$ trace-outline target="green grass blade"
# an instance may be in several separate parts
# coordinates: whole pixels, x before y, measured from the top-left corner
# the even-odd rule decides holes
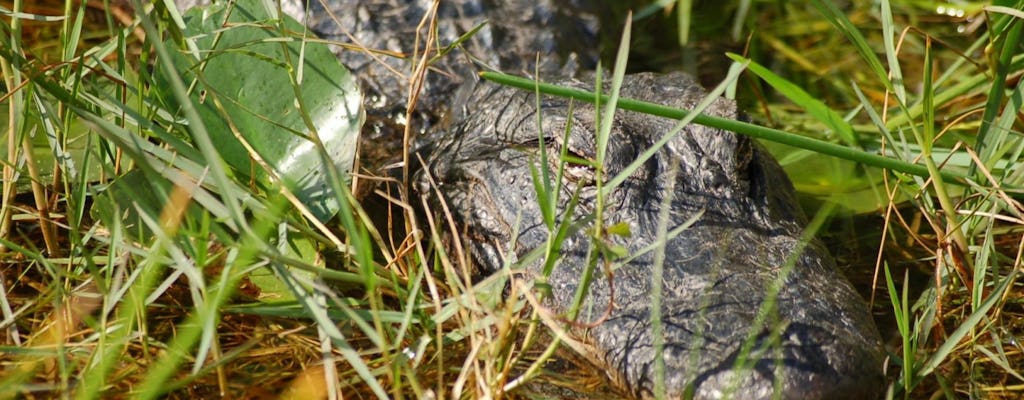
[[[740,42],[742,39],[742,35],[744,24],[748,16],[751,6],[752,0],[739,0],[732,27],[730,34],[731,37],[734,42]]]
[[[694,116],[693,122],[703,125],[775,142],[873,166],[922,177],[931,177],[927,167],[919,164],[910,163],[871,153],[786,132],[780,130],[729,119],[703,115]],[[618,103],[620,109],[636,111],[676,119],[685,118],[689,111],[631,99],[620,99]],[[542,83],[538,85],[543,93],[593,102],[596,96],[594,92]],[[482,78],[506,85],[532,90],[536,84],[534,80],[498,73],[484,72],[480,74]],[[967,179],[965,175],[946,170],[940,172],[948,181],[962,185],[967,185]],[[601,99],[608,99],[608,95],[601,95]]]
[[[883,42],[890,75],[894,93],[901,104],[908,104],[904,81],[901,68],[896,50],[895,40],[896,36],[895,27],[891,6],[889,0],[882,0],[880,3],[881,19],[883,34]]]
[[[838,30],[847,37],[861,56],[867,63],[868,70],[875,74],[878,82],[881,83],[891,92],[895,91],[889,79],[881,62],[874,52],[867,40],[863,35],[852,23],[843,12],[840,11],[833,2],[826,0],[814,0],[813,4],[830,23]]]
[[[739,63],[747,64],[746,68],[766,82],[780,94],[804,109],[812,116],[829,128],[851,147],[856,148],[861,147],[851,125],[841,116],[821,101],[813,97],[803,89],[759,64],[751,60],[734,53],[727,53],[728,57]]]
[[[915,349],[916,345],[916,332],[912,332],[910,322],[911,316],[907,299],[908,289],[909,275],[904,276],[904,283],[902,292],[897,292],[894,279],[893,279],[887,262],[883,265],[887,289],[897,326],[898,331],[902,340],[902,357],[900,361],[902,365],[901,379],[899,383],[903,383],[903,389],[905,394],[909,395],[912,389],[914,369],[916,362],[913,357],[916,353]]]
[[[612,86],[610,95],[608,99],[605,103],[605,107],[601,116],[599,128],[597,136],[597,151],[596,156],[598,166],[603,168],[608,142],[613,124],[614,117],[619,97],[620,89],[625,73],[628,58],[631,28],[631,19],[627,19],[613,69]],[[540,90],[540,83],[536,82],[536,90]],[[597,90],[601,90],[601,86],[596,86]],[[595,98],[590,100],[593,102],[598,99]],[[599,177],[598,182],[602,181]]]
[[[589,100],[595,104],[596,118],[599,122],[596,135],[595,176],[597,193],[602,193],[602,189],[605,183],[605,157],[617,107],[620,90],[624,78],[628,60],[632,23],[632,17],[627,17],[612,72],[611,93],[601,110],[601,103],[604,99],[600,97],[593,97]],[[588,263],[580,276],[579,283],[567,315],[570,320],[575,320],[578,316],[589,289],[593,276],[594,271],[604,256],[604,251],[600,247],[604,241],[605,230],[603,218],[605,196],[597,195],[594,215],[596,228],[592,230],[591,236],[594,243],[589,250]],[[595,90],[602,91],[601,72],[599,69],[595,79]],[[534,82],[535,88],[539,89],[542,85],[538,82]]]
[[[970,76],[962,78],[959,82],[940,91],[935,93],[933,102],[937,106],[941,107],[946,105],[958,98],[974,91],[983,85],[988,85],[993,78],[984,71]],[[905,126],[911,121],[920,117],[923,111],[923,106],[920,103],[907,107],[907,110],[893,116],[886,123],[890,129],[895,129],[896,127]],[[1024,68],[1024,54],[1018,54],[1013,57],[1010,66],[1010,70],[1016,70]]]
[[[557,199],[559,191],[552,189],[551,177],[547,146],[543,124],[543,114],[541,104],[541,95],[537,87],[534,92],[535,110],[535,120],[538,137],[539,171],[537,166],[532,163],[528,164],[538,204],[540,210],[544,221],[549,231],[554,230]]]
[[[1003,146],[1013,128],[1014,118],[1022,105],[1022,92],[1024,88],[1018,86],[1014,91],[1004,109],[1003,100],[1007,77],[1011,71],[1011,60],[1018,52],[1019,43],[1024,23],[1018,19],[1013,19],[1010,26],[993,46],[1000,49],[1000,53],[993,68],[993,75],[978,133],[976,144],[977,151],[986,168],[991,169],[1000,158]],[[980,175],[976,166],[972,165],[971,172]],[[1001,116],[997,117],[1001,110],[1003,111]]]
[[[677,0],[676,8],[678,32],[678,43],[682,46],[686,46],[689,42],[690,31],[693,1],[691,0]]]

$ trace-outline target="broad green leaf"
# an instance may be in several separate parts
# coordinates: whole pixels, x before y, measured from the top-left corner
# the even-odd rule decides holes
[[[288,284],[275,274],[273,269],[265,266],[251,272],[248,276],[249,281],[260,289],[259,301],[264,302],[296,301],[295,293],[289,288]],[[318,260],[318,249],[315,242],[311,238],[289,235],[285,246],[281,246],[282,255],[319,267],[324,267],[322,259]],[[287,268],[289,273],[301,276],[309,281],[313,281],[317,277],[313,272],[294,268]]]
[[[91,211],[92,217],[103,222],[106,227],[121,226],[128,239],[140,242],[146,242],[152,237],[153,233],[143,221],[143,214],[152,220],[158,220],[172,187],[170,181],[159,179],[150,179],[140,170],[134,170],[120,176],[102,191],[107,195],[101,196],[96,196]],[[191,204],[187,212],[192,213],[200,212]]]
[[[339,210],[339,197],[331,188],[325,168],[335,168],[345,175],[350,171],[355,153],[357,135],[363,120],[360,93],[353,77],[323,43],[303,42],[304,35],[312,35],[300,24],[286,15],[274,20],[259,0],[245,0],[232,3],[193,8],[184,15],[186,36],[195,42],[203,58],[199,61],[181,51],[172,57],[177,71],[161,71],[165,73],[180,73],[185,80],[195,85],[191,92],[191,99],[224,160],[242,179],[253,178],[266,186],[276,175],[318,219],[327,220]],[[266,172],[259,160],[263,160],[273,173]],[[255,154],[246,149],[240,137],[247,143]]]

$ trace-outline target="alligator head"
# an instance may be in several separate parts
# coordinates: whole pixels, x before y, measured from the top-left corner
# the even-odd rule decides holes
[[[592,342],[611,375],[640,397],[651,394],[655,386],[655,357],[663,359],[665,388],[671,397],[691,395],[697,398],[769,398],[775,393],[784,398],[871,398],[882,389],[882,346],[866,305],[837,270],[829,253],[816,241],[799,240],[807,220],[797,205],[792,186],[778,164],[751,139],[727,132],[691,124],[603,198],[605,225],[626,223],[632,234],[604,239],[628,250],[632,257],[599,264],[583,309],[596,310],[588,318],[601,324],[580,334]],[[533,93],[481,83],[465,103],[461,122],[431,140],[426,156],[429,171],[439,191],[452,212],[480,268],[492,271],[545,245],[550,235],[538,205],[531,167],[540,169],[540,137],[550,160],[557,160],[562,147],[576,158],[594,159],[596,123],[592,105],[576,103],[570,116],[568,100],[543,97],[538,111]],[[582,225],[563,241],[558,261],[547,280],[551,290],[545,304],[558,312],[566,312],[580,283],[594,241],[586,232],[592,225],[597,193],[593,168],[570,164],[561,182],[552,182],[561,192],[558,219]],[[616,176],[671,129],[676,121],[621,110],[615,117],[605,159],[606,176]],[[706,95],[697,83],[684,74],[626,76],[621,96],[690,109]],[[660,280],[664,351],[656,352],[653,347],[651,297],[653,280]],[[659,222],[671,231],[697,215],[695,223],[664,242],[663,274],[654,277],[655,257],[650,248],[657,242]],[[721,99],[704,112],[725,118],[738,118],[734,103]],[[524,267],[534,278],[543,275],[542,262],[527,262]],[[588,88],[584,83],[569,79],[559,84]],[[597,316],[610,304],[611,312],[603,318]]]

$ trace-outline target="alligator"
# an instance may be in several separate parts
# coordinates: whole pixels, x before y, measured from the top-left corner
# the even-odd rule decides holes
[[[608,376],[638,398],[652,396],[659,385],[656,358],[664,363],[663,387],[669,398],[876,398],[883,387],[884,350],[868,309],[818,240],[801,240],[806,220],[782,167],[754,140],[729,132],[691,124],[603,198],[603,222],[626,224],[630,235],[606,235],[607,245],[623,248],[630,256],[598,263],[582,308],[596,311],[583,319],[594,324],[588,329],[577,323],[573,332],[593,345]],[[416,146],[427,167],[417,171],[413,189],[428,197],[436,213],[446,204],[482,276],[520,261],[529,276],[546,279],[548,294],[543,306],[563,314],[569,310],[587,265],[592,265],[594,212],[598,204],[595,169],[584,164],[568,164],[560,182],[551,182],[559,195],[557,217],[575,227],[564,239],[549,275],[543,261],[529,261],[528,254],[547,245],[550,231],[539,209],[534,180],[543,160],[557,161],[563,151],[581,160],[595,160],[596,151],[594,106],[546,96],[538,103],[532,93],[479,81],[474,72],[482,65],[519,74],[536,72],[562,85],[592,90],[588,74],[573,72],[594,66],[602,18],[599,9],[585,1],[454,0],[442,2],[437,11],[438,43],[451,43],[485,19],[491,21],[459,48],[433,65],[418,106],[420,130],[426,133]],[[311,3],[297,16],[321,37],[410,54],[416,27],[434,2],[411,0],[337,0]],[[339,48],[339,57],[362,78],[368,112],[387,114],[404,109],[408,83],[386,68],[409,71],[408,61]],[[615,117],[605,159],[605,177],[615,176],[673,127],[675,121],[621,110]],[[706,94],[699,84],[682,73],[626,75],[621,96],[692,109]],[[663,351],[655,352],[651,312],[653,281],[660,280]],[[733,102],[721,98],[704,112],[721,117],[742,118]],[[659,227],[670,230],[693,223],[663,243],[664,258],[648,249],[658,243]],[[661,276],[651,275],[661,260]],[[542,54],[540,65],[534,63],[536,52]]]
[[[882,382],[882,355],[880,341],[864,302],[839,272],[827,250],[818,241],[802,244],[800,239],[806,218],[797,204],[792,186],[776,161],[754,141],[741,135],[700,126],[689,126],[605,197],[604,220],[629,223],[630,237],[608,237],[635,256],[622,266],[615,263],[609,279],[594,278],[584,307],[600,311],[614,303],[614,310],[598,325],[589,330],[589,337],[603,353],[610,370],[635,393],[650,393],[654,387],[654,351],[651,330],[652,279],[661,279],[665,386],[670,395],[692,394],[696,398],[716,398],[731,391],[732,398],[770,398],[776,391],[784,398],[876,398]],[[479,109],[434,140],[427,164],[444,202],[453,212],[479,264],[495,269],[546,244],[550,234],[538,205],[530,169],[541,168],[539,152],[549,152],[548,160],[557,160],[563,146],[577,158],[594,160],[596,123],[592,106],[578,103],[570,116],[568,100],[545,97],[540,108],[544,128],[538,136],[536,100],[530,92],[484,84],[467,103]],[[608,146],[605,167],[609,176],[617,175],[674,127],[674,121],[623,111],[615,120]],[[685,74],[629,74],[622,86],[622,96],[689,109],[704,97],[704,90]],[[568,309],[587,265],[593,239],[581,230],[563,240],[557,267],[546,277],[552,295],[548,303],[561,313]],[[558,215],[573,222],[592,219],[598,193],[593,168],[573,164],[556,185],[562,192]],[[699,214],[695,222],[666,243],[662,276],[652,276],[655,255],[645,249],[657,242],[657,228],[667,204],[667,228],[675,228]],[[721,99],[704,112],[720,117],[739,118],[734,103]],[[777,290],[769,320],[758,322],[763,303],[771,297],[772,290]],[[558,80],[559,85],[590,89],[585,80]],[[535,276],[542,275],[543,263],[526,265]],[[541,136],[546,149],[538,147]]]

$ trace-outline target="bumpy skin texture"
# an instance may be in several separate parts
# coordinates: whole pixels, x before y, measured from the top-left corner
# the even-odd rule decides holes
[[[465,80],[473,80],[477,69],[469,59],[487,67],[515,73],[534,72],[535,54],[543,54],[540,68],[548,73],[557,70],[562,59],[575,49],[583,49],[584,64],[592,65],[596,58],[596,48],[584,45],[596,42],[597,19],[586,12],[577,0],[442,0],[437,9],[436,32],[442,46],[455,42],[464,34],[485,21],[485,25],[457,49],[441,60],[433,64],[416,107],[430,114],[448,107],[452,95]],[[309,2],[307,25],[322,38],[376,50],[409,55],[417,54],[415,50],[417,30],[424,16],[431,12],[434,0],[315,0]],[[335,47],[336,52],[343,63],[358,74],[370,109],[405,110],[409,82],[394,71],[410,76],[410,60],[381,54],[375,56],[349,47]],[[421,29],[419,46],[423,49],[426,29]]]
[[[792,186],[776,162],[753,141],[733,133],[694,125],[686,128],[607,197],[606,221],[629,223],[633,237],[614,240],[636,254],[655,241],[659,211],[666,197],[671,205],[668,228],[675,228],[703,209],[703,216],[692,226],[667,243],[663,277],[652,277],[653,253],[647,253],[614,268],[612,290],[605,278],[594,279],[584,309],[603,310],[610,301],[616,304],[610,318],[588,333],[610,370],[639,396],[650,394],[654,386],[654,354],[650,323],[651,279],[661,279],[663,288],[665,386],[671,396],[681,396],[689,385],[695,398],[770,398],[778,383],[782,398],[873,398],[882,387],[882,348],[878,334],[862,300],[838,272],[828,252],[815,240],[794,257],[806,218],[797,207]],[[515,258],[543,245],[549,236],[538,207],[529,165],[539,167],[536,104],[531,93],[481,83],[467,105],[466,120],[438,137],[429,149],[430,171],[468,238],[477,259],[486,268],[497,268],[504,264],[503,255]],[[622,111],[616,117],[606,160],[609,177],[615,175],[674,126],[674,121]],[[569,152],[590,159],[595,152],[593,109],[577,103],[573,117],[567,116],[567,100],[546,98],[542,102],[543,135],[549,155],[556,160],[566,123],[570,125]],[[705,96],[703,90],[685,74],[627,76],[621,95],[690,109]],[[553,287],[549,306],[563,312],[570,304],[587,259],[589,241],[581,229],[563,243],[560,259],[548,282]],[[561,217],[581,222],[592,215],[595,198],[593,170],[575,165],[562,183]],[[792,257],[795,261],[779,290],[775,308],[764,325],[755,323],[760,308]],[[721,117],[738,118],[733,103],[719,99],[707,112]],[[573,215],[564,215],[566,201],[579,186],[581,199]],[[752,336],[753,349],[746,355],[747,370],[734,368],[743,356],[742,345]],[[534,275],[540,274],[540,262],[526,266]],[[576,80],[567,80],[560,84],[586,87]],[[667,179],[675,167],[675,181]],[[518,237],[511,236],[518,223]]]

